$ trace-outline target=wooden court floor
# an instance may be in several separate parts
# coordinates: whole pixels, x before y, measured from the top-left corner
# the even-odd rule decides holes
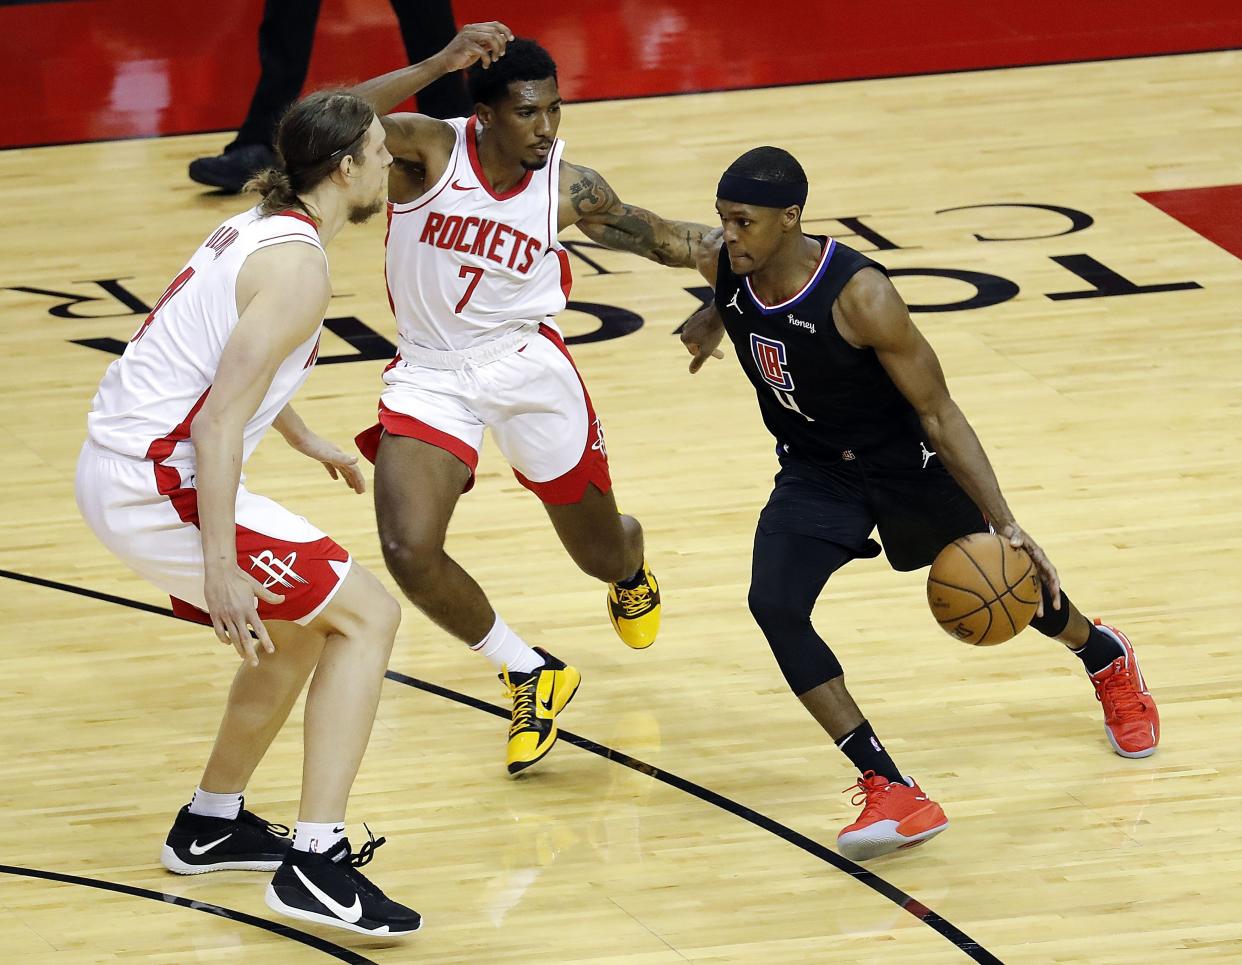
[[[562,722],[574,734],[530,777],[511,783],[502,770],[505,721],[464,700],[504,703],[485,664],[407,608],[374,736],[350,806],[355,838],[363,820],[389,840],[370,869],[378,883],[425,914],[425,931],[400,946],[315,927],[272,932],[259,877],[236,872],[177,879],[156,864],[161,838],[198,777],[236,659],[201,630],[126,604],[168,602],[114,563],[77,517],[71,486],[87,408],[113,339],[124,341],[192,249],[239,201],[202,194],[184,176],[187,161],[222,145],[215,135],[0,152],[0,387],[0,734],[0,960],[28,965],[110,962],[764,962],[1234,962],[1242,960],[1239,721],[1242,674],[1234,640],[1242,594],[1242,327],[1242,262],[1136,195],[1242,182],[1242,56],[1235,52],[572,106],[565,113],[568,158],[600,169],[625,198],[679,218],[709,219],[717,174],[742,150],[766,142],[792,149],[811,174],[810,225],[865,249],[852,217],[891,246],[879,254],[912,304],[942,307],[977,297],[960,272],[975,272],[983,307],[917,312],[1022,521],[1050,553],[1075,601],[1130,633],[1163,713],[1163,745],[1152,759],[1128,762],[1110,753],[1090,687],[1074,660],[1033,632],[995,650],[970,650],[940,634],[926,611],[920,574],[893,574],[881,560],[856,562],[829,584],[816,623],[843,658],[855,694],[898,761],[945,806],[953,827],[929,846],[852,872],[824,852],[856,812],[847,802],[852,772],[787,690],[745,606],[752,528],[775,471],[770,444],[733,358],[690,378],[673,328],[696,306],[695,275],[581,248],[573,299],[641,315],[640,331],[574,349],[605,426],[620,503],[642,519],[665,597],[665,628],[652,651],[629,652],[607,627],[600,588],[573,570],[540,511],[488,445],[475,491],[463,500],[448,543],[514,627],[583,670],[585,688]],[[248,466],[249,485],[303,512],[381,573],[370,498],[350,496],[273,436]],[[332,249],[334,312],[392,339],[381,271],[382,223],[342,233]],[[321,364],[296,404],[314,428],[345,441],[373,417],[381,361]],[[249,788],[248,806],[292,824],[300,770],[297,713]],[[1109,295],[1117,276],[1165,291]],[[112,601],[13,578],[19,574],[120,598]],[[600,325],[577,310],[561,319],[571,335]],[[321,358],[366,348],[326,335]],[[1071,234],[1068,215],[1029,204],[1074,209],[1094,223]]]

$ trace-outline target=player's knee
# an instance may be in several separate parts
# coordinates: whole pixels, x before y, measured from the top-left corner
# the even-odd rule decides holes
[[[810,626],[810,612],[793,603],[775,587],[766,586],[760,583],[753,583],[748,594],[748,605],[753,618],[769,639],[786,636],[799,630]]]
[[[342,627],[345,634],[365,644],[366,648],[385,664],[390,656],[402,615],[401,606],[393,596],[377,584],[376,592],[368,594]]]
[[[443,547],[438,541],[421,537],[416,534],[401,533],[391,534],[381,534],[381,546],[386,564],[393,577],[407,593],[416,592],[428,586],[434,581],[443,556]]]
[[[378,635],[388,640],[390,648],[401,622],[403,613],[400,602],[385,590],[374,602],[369,618],[375,626]]]

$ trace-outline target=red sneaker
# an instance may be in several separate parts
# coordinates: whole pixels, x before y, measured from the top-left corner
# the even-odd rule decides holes
[[[1160,731],[1159,715],[1154,699],[1147,688],[1131,643],[1120,630],[1103,624],[1097,619],[1094,624],[1121,645],[1124,653],[1103,669],[1090,676],[1095,688],[1096,696],[1103,706],[1107,736],[1116,754],[1128,758],[1143,758],[1154,754],[1159,741]]]
[[[837,839],[837,851],[850,860],[861,861],[918,845],[945,830],[949,823],[941,807],[929,798],[917,785],[908,786],[868,771],[850,788],[843,793],[853,791],[852,805],[864,804],[858,820],[841,831]]]

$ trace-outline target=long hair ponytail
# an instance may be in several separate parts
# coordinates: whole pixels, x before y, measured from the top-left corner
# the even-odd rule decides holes
[[[293,104],[280,120],[274,140],[278,161],[276,166],[260,172],[247,183],[246,190],[261,194],[260,211],[267,216],[298,207],[307,210],[300,196],[312,190],[336,170],[345,156],[353,156],[356,162],[362,161],[361,149],[375,114],[373,108],[359,97],[344,91],[328,90],[314,93]]]

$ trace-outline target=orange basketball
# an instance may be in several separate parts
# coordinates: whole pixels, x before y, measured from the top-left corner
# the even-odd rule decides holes
[[[1041,594],[1039,574],[1029,554],[1023,549],[1013,549],[1006,538],[992,533],[976,533],[958,539],[944,548],[933,562],[928,578],[927,595],[931,611],[942,628],[953,637],[973,645],[988,646],[1006,642],[1026,627],[1034,616]]]

